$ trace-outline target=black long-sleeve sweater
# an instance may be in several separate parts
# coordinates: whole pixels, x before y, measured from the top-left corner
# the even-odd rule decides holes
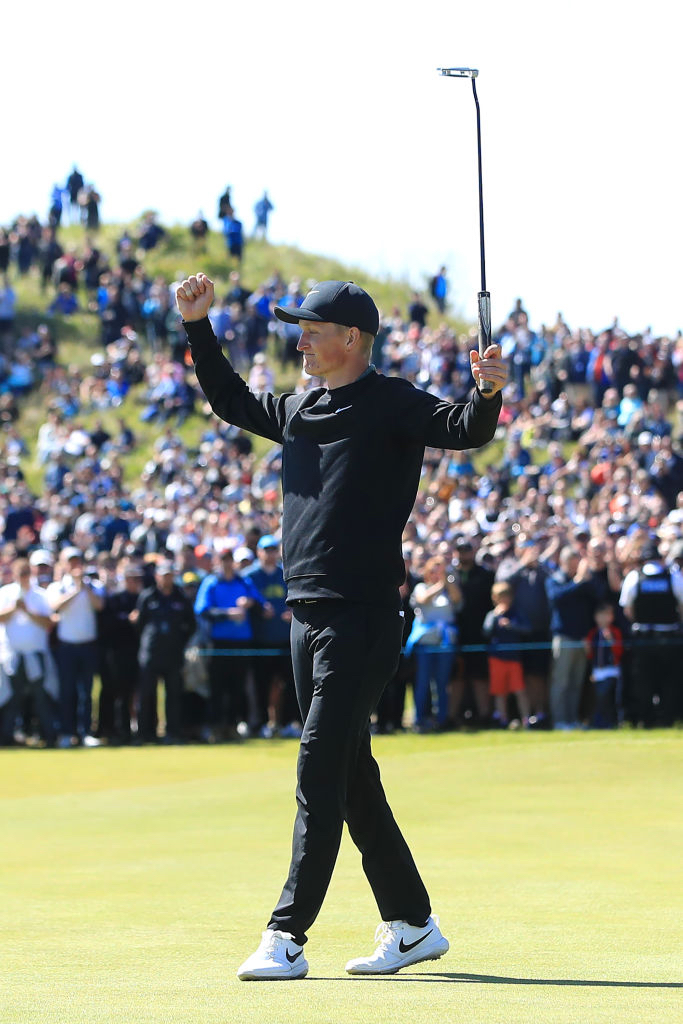
[[[402,379],[379,375],[374,369],[351,384],[330,390],[320,387],[298,394],[254,394],[234,371],[220,349],[208,319],[185,324],[198,380],[214,412],[223,420],[283,445],[283,560],[289,600],[329,597],[399,606],[398,588],[404,579],[401,535],[416,498],[425,446],[458,450],[480,447],[493,438],[501,405],[500,395],[485,400],[477,390],[466,405],[452,405]]]

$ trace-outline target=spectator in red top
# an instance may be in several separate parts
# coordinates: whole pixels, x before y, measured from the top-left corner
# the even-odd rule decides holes
[[[594,614],[595,624],[586,637],[586,650],[590,666],[590,678],[595,687],[595,705],[591,724],[596,728],[608,728],[615,727],[623,716],[620,665],[623,654],[623,639],[621,630],[614,623],[614,609],[612,603],[604,602],[597,607]]]

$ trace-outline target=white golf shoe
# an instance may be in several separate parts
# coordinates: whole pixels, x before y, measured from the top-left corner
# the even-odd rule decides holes
[[[438,959],[448,951],[449,943],[439,929],[439,917],[431,916],[423,927],[412,926],[405,921],[397,921],[381,922],[375,933],[376,950],[370,956],[353,959],[346,964],[346,971],[353,975],[368,975],[393,974],[405,967],[425,961]]]
[[[303,947],[295,942],[291,934],[277,930],[267,930],[262,933],[262,940],[257,950],[238,968],[237,977],[241,980],[288,980],[306,977],[308,970],[308,964],[303,954]]]

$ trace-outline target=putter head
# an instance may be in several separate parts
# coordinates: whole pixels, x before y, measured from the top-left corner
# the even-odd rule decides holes
[[[478,75],[478,69],[462,67],[457,67],[455,68],[437,68],[437,70],[442,76],[466,78],[476,78]]]

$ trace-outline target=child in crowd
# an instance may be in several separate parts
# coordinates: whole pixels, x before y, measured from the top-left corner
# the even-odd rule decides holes
[[[489,641],[489,678],[490,692],[494,700],[494,717],[501,726],[508,726],[508,695],[515,694],[523,728],[529,728],[529,703],[524,683],[521,646],[530,631],[529,625],[515,610],[513,604],[514,597],[512,588],[508,583],[498,582],[493,585],[491,595],[494,607],[486,616],[482,631]]]
[[[610,603],[602,603],[596,609],[594,615],[595,625],[586,638],[586,649],[591,668],[590,680],[595,684],[595,708],[591,724],[596,728],[614,728],[622,717],[621,673],[620,666],[623,650],[623,639],[621,631],[614,623],[614,609]]]

